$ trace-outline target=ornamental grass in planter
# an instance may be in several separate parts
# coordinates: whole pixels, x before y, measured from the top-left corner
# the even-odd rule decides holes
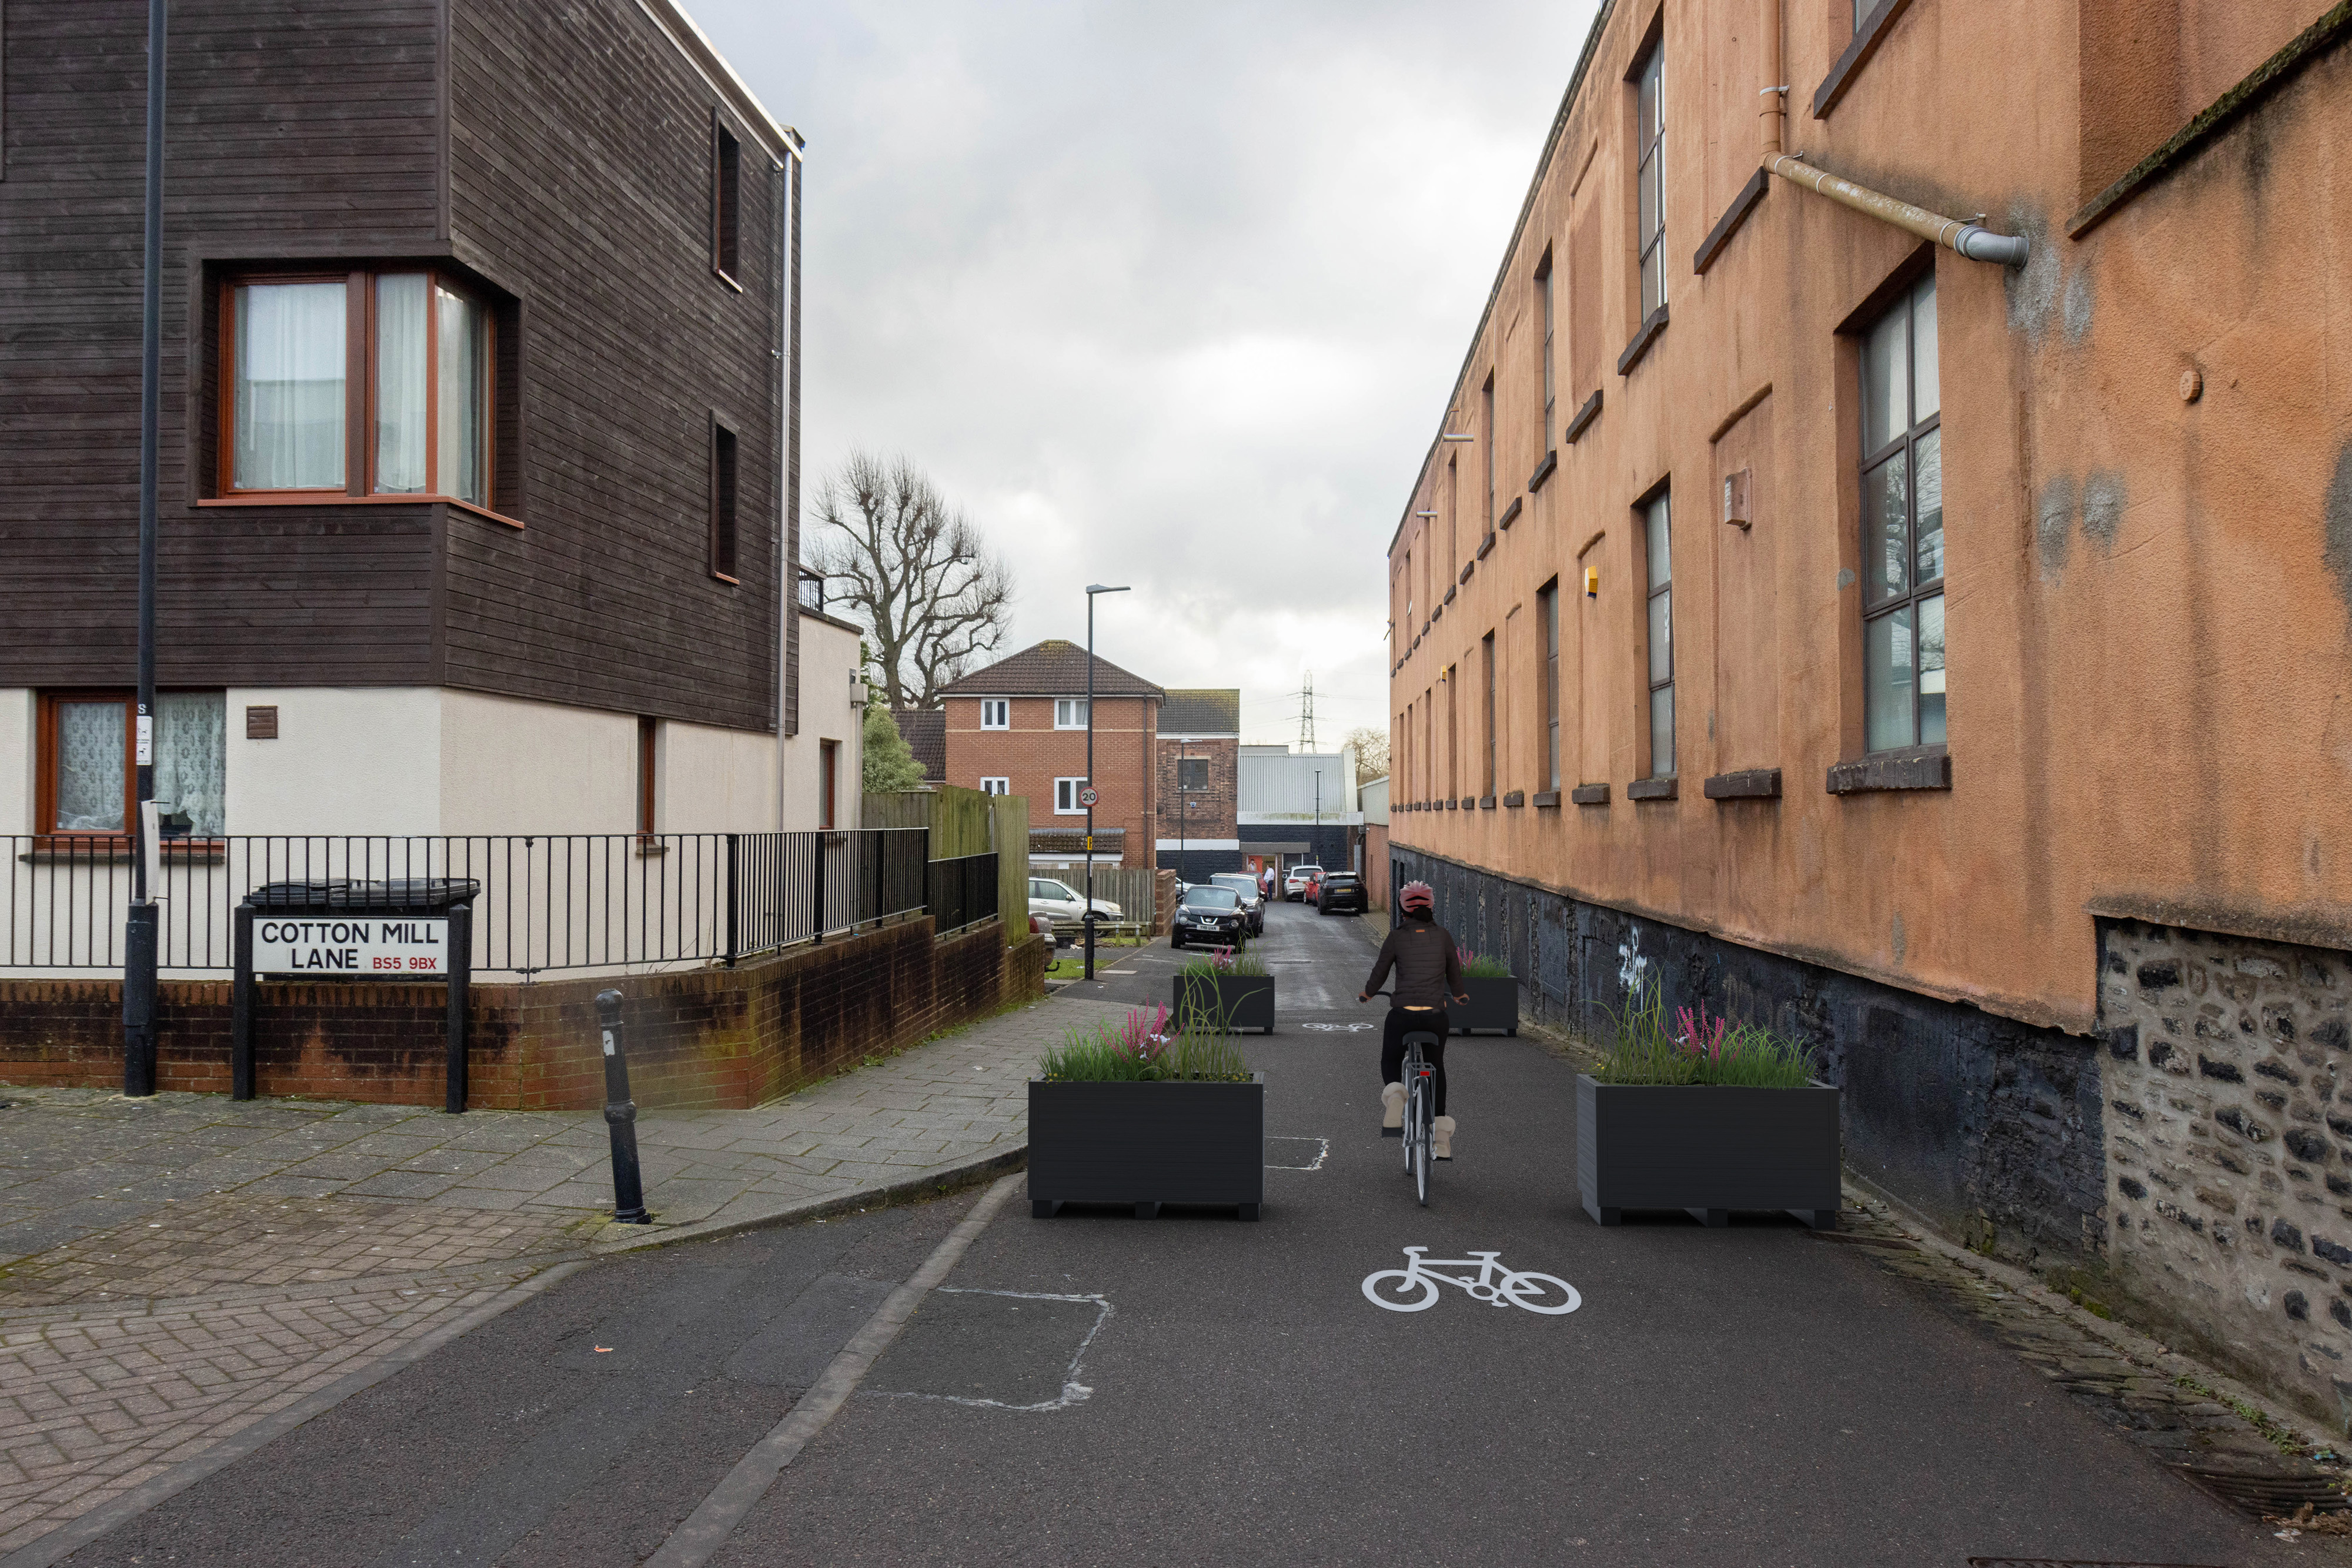
[[[1251,1028],[1271,1035],[1276,1022],[1276,982],[1260,956],[1253,953],[1221,947],[1187,961],[1173,978],[1173,998],[1177,1026],[1181,1029],[1202,1025],[1230,1032]]]
[[[1449,1001],[1448,1009],[1449,1028],[1456,1035],[1480,1030],[1494,1030],[1515,1036],[1518,1030],[1518,983],[1502,960],[1479,955],[1466,946],[1459,946],[1456,953],[1461,964],[1467,1002]]]
[[[1028,1188],[1034,1217],[1050,1217],[1067,1202],[1132,1205],[1139,1217],[1150,1218],[1165,1203],[1237,1207],[1243,1218],[1255,1220],[1263,1199],[1264,1079],[1251,1071],[1229,1031],[1208,1026],[1179,1027],[1165,1007],[1073,1030],[1044,1057],[1029,1086]]]
[[[1578,1079],[1578,1173],[1582,1206],[1599,1224],[1616,1225],[1626,1209],[1683,1209],[1709,1225],[1723,1225],[1734,1210],[1786,1210],[1818,1228],[1833,1228],[1841,1199],[1841,1151],[1838,1090],[1819,1082],[1810,1050],[1755,1023],[1680,1008],[1669,1024],[1660,991],[1650,986],[1613,1019],[1613,1037],[1602,1063]]]

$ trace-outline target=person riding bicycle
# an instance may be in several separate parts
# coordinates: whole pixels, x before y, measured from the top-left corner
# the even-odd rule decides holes
[[[1447,1113],[1447,1082],[1444,1066],[1444,1047],[1449,1030],[1447,998],[1468,1002],[1456,946],[1452,936],[1433,919],[1433,892],[1428,883],[1414,880],[1400,889],[1397,904],[1401,918],[1383,943],[1359,1002],[1369,1000],[1393,971],[1396,977],[1392,1004],[1385,1024],[1381,1059],[1383,1130],[1402,1129],[1406,1095],[1402,1075],[1407,1030],[1433,1032],[1437,1039],[1423,1053],[1433,1070],[1434,1115],[1431,1153],[1438,1159],[1449,1159],[1456,1121]]]

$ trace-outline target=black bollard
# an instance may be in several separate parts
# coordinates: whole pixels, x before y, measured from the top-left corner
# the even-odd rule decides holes
[[[636,1108],[630,1095],[626,1062],[623,1048],[621,1013],[623,996],[616,988],[600,992],[595,999],[599,1016],[607,1093],[604,1115],[608,1124],[614,1189],[614,1222],[629,1224],[648,1224],[652,1219],[643,1205],[642,1183],[635,1130]]]

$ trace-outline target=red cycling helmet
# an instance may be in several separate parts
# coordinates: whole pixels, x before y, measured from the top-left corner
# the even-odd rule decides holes
[[[1399,905],[1401,909],[1410,911],[1417,908],[1423,911],[1433,911],[1433,890],[1426,882],[1415,881],[1406,883],[1399,892]]]

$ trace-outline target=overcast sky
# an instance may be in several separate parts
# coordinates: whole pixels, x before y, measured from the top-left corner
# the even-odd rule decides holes
[[[1462,359],[1593,10],[1593,0],[1549,4],[1075,4],[1065,1],[687,0],[692,14],[769,108],[809,141],[804,218],[803,494],[855,444],[908,455],[968,510],[1011,564],[1018,592],[1007,653],[1047,637],[1084,638],[1087,582],[1131,583],[1135,591],[1099,601],[1096,644],[1103,656],[1165,686],[1239,686],[1245,740],[1296,742],[1301,675],[1313,670],[1320,744],[1358,725],[1386,726],[1384,550]]]

